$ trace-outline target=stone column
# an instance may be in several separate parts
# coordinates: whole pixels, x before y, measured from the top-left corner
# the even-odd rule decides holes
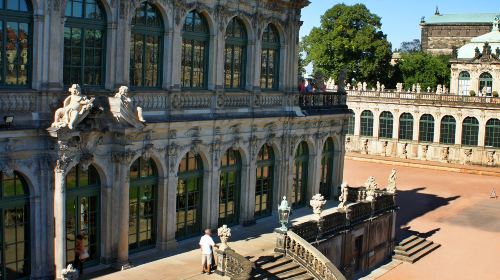
[[[361,112],[356,112],[355,115],[355,122],[354,135],[356,136],[360,136],[360,132],[361,118]]]
[[[122,71],[117,69],[124,66],[122,65],[114,65],[117,63],[122,63],[124,57],[122,56],[118,62],[118,55],[123,55],[123,48],[121,45],[118,49],[117,46],[117,37],[119,32],[125,32],[123,25],[121,21],[108,21],[106,32],[106,57],[105,66],[106,71],[104,76],[105,88],[108,89],[114,89],[115,85],[117,81],[117,73]]]
[[[176,225],[177,223],[176,216],[177,211],[176,206],[177,190],[178,178],[176,172],[171,172],[166,180],[167,182],[167,192],[166,196],[167,200],[166,205],[167,203],[167,214],[166,229],[164,238],[163,238],[166,242],[166,250],[172,250],[176,248],[177,244],[175,236],[176,232]]]
[[[439,143],[440,141],[440,137],[441,121],[440,116],[436,116],[436,118],[434,122],[434,135],[433,142],[435,143]]]
[[[374,117],[373,128],[373,136],[374,138],[378,138],[380,133],[380,113],[379,111],[375,111]]]
[[[242,189],[240,197],[241,197],[241,208],[240,221],[245,225],[253,224],[254,222],[255,205],[256,173],[256,165],[255,158],[251,158],[249,165],[242,165]]]
[[[260,92],[261,90],[260,85],[261,67],[260,67],[262,63],[261,59],[262,53],[262,41],[260,36],[255,42],[255,45],[253,46],[254,50],[253,64],[251,68],[253,72],[253,77],[251,87],[252,85],[252,91],[255,92]],[[281,81],[281,76],[280,79]]]
[[[109,63],[107,68],[111,75],[114,71],[113,89],[123,85],[130,85],[130,78],[129,74],[130,68],[130,53],[131,23],[131,19],[128,19],[128,17],[122,18],[119,17],[117,24],[112,24],[110,28],[115,32],[114,37],[116,49],[111,51],[114,55],[112,57],[112,61],[110,62],[113,67],[109,67]],[[109,33],[110,29],[108,28],[108,34],[113,35]]]
[[[66,182],[66,175],[71,161],[67,158],[61,157],[57,162],[54,172],[54,210],[55,242],[54,246],[55,250],[54,255],[55,259],[56,279],[62,279],[62,271],[66,266],[66,227],[65,222],[66,218],[65,214],[66,196],[65,188]]]
[[[170,90],[181,91],[181,78],[182,80],[181,73],[182,60],[181,62],[182,56],[182,43],[181,30],[183,23],[179,25],[174,25],[172,36],[172,46],[177,46],[172,48],[172,58],[171,62],[166,65],[171,65],[172,69],[177,69],[171,72],[170,83]]]
[[[421,115],[416,115],[414,116],[413,125],[413,135],[412,140],[418,142],[419,140],[419,135],[420,119]]]
[[[213,42],[213,47],[211,46],[211,50],[212,54],[215,54],[211,68],[212,72],[214,76],[211,80],[213,82],[215,91],[224,91],[225,79],[225,32],[217,29],[215,36],[211,38],[211,42]]]
[[[44,85],[41,87],[51,90],[61,90],[63,83],[63,63],[64,53],[63,49],[64,43],[64,16],[63,18],[64,11],[60,9],[62,5],[57,5],[50,9],[50,16],[46,17],[46,24],[43,33],[48,34],[47,39],[44,43],[44,54],[43,56],[47,58],[47,63],[42,63],[43,69],[41,75],[45,76],[40,79],[44,80]],[[33,50],[37,50],[36,46]]]
[[[394,112],[393,119],[393,126],[392,139],[397,140],[399,139],[399,134],[398,136],[399,130],[399,126],[400,124],[399,119],[400,121],[400,117],[398,113],[399,112]]]
[[[163,54],[162,63],[163,71],[159,74],[162,75],[162,88],[167,90],[171,88],[173,84],[172,79],[173,72],[180,72],[178,71],[172,71],[173,62],[171,63],[174,59],[172,55],[173,49],[173,33],[174,35],[173,29],[169,29],[164,32],[163,39]],[[180,67],[175,69],[181,69]],[[182,47],[177,47],[178,49]],[[182,45],[177,45],[178,46]]]
[[[485,145],[486,127],[486,122],[484,119],[480,118],[479,121],[478,142],[478,147],[484,147]]]
[[[461,145],[462,139],[462,127],[463,119],[460,117],[456,119],[456,127],[455,144],[457,145]]]

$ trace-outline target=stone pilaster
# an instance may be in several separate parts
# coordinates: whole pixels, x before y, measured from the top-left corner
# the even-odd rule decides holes
[[[54,171],[54,207],[55,245],[54,243],[55,253],[56,279],[62,279],[61,271],[66,267],[66,224],[65,226],[66,216],[65,206],[66,204],[66,176],[72,160],[62,155],[57,161]]]

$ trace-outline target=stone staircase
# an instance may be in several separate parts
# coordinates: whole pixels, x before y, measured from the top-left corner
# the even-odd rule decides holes
[[[411,263],[413,263],[417,261],[423,257],[441,246],[441,245],[417,236],[413,235],[405,239],[398,244],[395,248],[393,259],[399,260]]]
[[[254,261],[256,268],[253,274],[251,279],[268,280],[282,279],[299,280],[314,280],[315,278],[305,269],[300,265],[292,260],[292,259],[281,254],[278,255],[262,257]]]

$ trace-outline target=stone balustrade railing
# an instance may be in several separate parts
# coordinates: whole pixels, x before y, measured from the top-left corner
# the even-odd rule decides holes
[[[0,112],[32,112],[36,111],[37,105],[37,98],[36,94],[32,93],[22,93],[24,94],[18,93],[13,94],[7,93],[9,94],[0,93]]]
[[[294,232],[288,231],[285,237],[285,254],[301,265],[317,279],[328,280],[342,280],[346,279],[340,271],[334,266],[332,262],[313,246]]]
[[[221,275],[226,276],[234,280],[246,280],[251,278],[251,274],[255,267],[255,264],[244,257],[240,255],[230,248],[227,248],[223,251],[216,250],[217,256],[217,273]]]
[[[475,105],[486,104],[489,106],[500,107],[500,98],[479,96],[472,96],[449,94],[421,93],[414,93],[391,91],[367,91],[347,90],[348,101],[360,101],[364,98],[372,99],[377,99],[382,102],[399,103],[421,103],[425,104],[429,103],[436,104],[468,104]]]

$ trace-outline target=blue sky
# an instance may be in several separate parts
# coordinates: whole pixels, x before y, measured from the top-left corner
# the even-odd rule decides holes
[[[416,39],[420,39],[420,29],[419,24],[422,16],[429,16],[434,14],[437,5],[441,13],[476,13],[484,12],[493,13],[498,12],[500,15],[500,7],[495,9],[494,4],[499,0],[476,0],[472,1],[468,0],[419,0],[362,0],[354,1],[348,0],[344,1],[326,0],[310,0],[311,4],[303,10],[302,15],[303,24],[300,34],[301,38],[309,33],[312,28],[320,25],[320,17],[328,9],[338,3],[344,3],[350,5],[357,3],[362,3],[366,5],[369,10],[382,18],[382,29],[384,33],[388,35],[388,39],[392,44],[393,48],[399,48],[401,42]]]

